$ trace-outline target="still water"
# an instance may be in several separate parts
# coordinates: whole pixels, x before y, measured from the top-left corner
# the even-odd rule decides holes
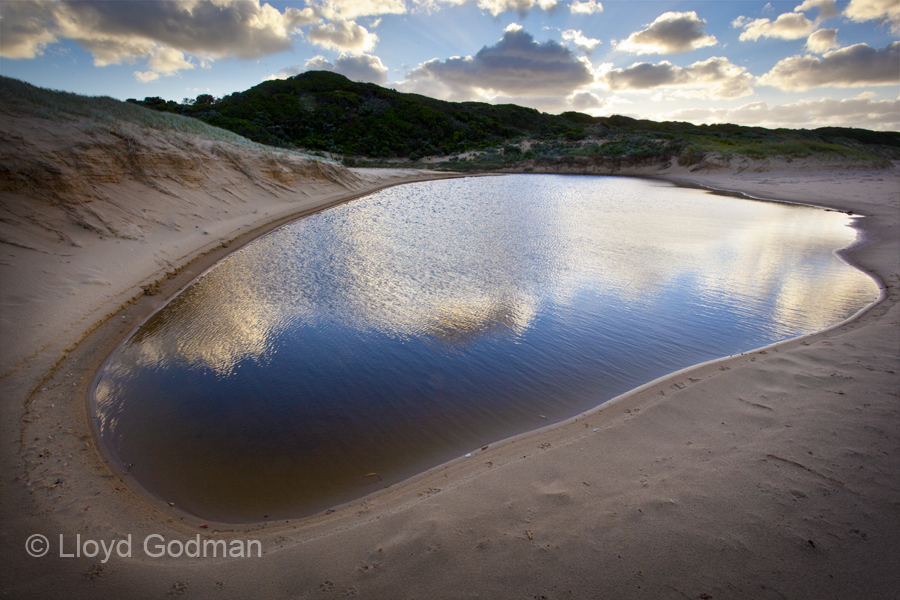
[[[492,442],[578,414],[654,378],[692,364],[818,330],[849,317],[878,296],[873,280],[838,260],[832,252],[856,239],[848,215],[805,207],[737,199],[642,179],[518,175],[428,182],[395,187],[292,223],[248,245],[211,269],[147,321],[113,354],[99,375],[93,403],[103,444],[134,479],[150,492],[202,518],[228,522],[248,522],[306,516],[372,492]]]

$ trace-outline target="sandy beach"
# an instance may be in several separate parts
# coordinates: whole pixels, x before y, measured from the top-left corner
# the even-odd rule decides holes
[[[655,168],[614,173],[660,178],[768,199],[807,203],[858,215],[859,240],[841,256],[878,280],[883,297],[855,319],[823,332],[674,373],[568,422],[490,445],[375,495],[305,520],[238,527],[201,522],[137,491],[110,470],[92,437],[87,408],[92,378],[109,351],[138,323],[206,268],[256,237],[290,220],[390,185],[456,175],[431,171],[347,169],[336,163],[177,136],[172,138],[123,125],[117,133],[91,130],[81,121],[57,123],[32,117],[4,116],[0,133],[0,337],[0,507],[0,593],[11,598],[329,598],[900,598],[900,574],[895,567],[900,541],[900,167],[877,169],[861,163],[804,161]],[[251,556],[150,556],[159,542],[220,541]],[[40,558],[28,555],[40,549],[34,534],[46,536],[49,551]]]

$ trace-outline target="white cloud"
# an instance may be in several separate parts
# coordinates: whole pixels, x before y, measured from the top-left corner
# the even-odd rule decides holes
[[[408,10],[404,0],[322,0],[317,2],[309,2],[317,13],[330,20],[351,20],[365,16],[374,16],[386,14],[406,14]]]
[[[843,15],[856,22],[863,22],[873,20],[891,23],[891,32],[896,32],[900,31],[900,3],[896,0],[851,0],[845,9]]]
[[[477,0],[477,4],[481,9],[489,11],[495,17],[505,12],[517,12],[521,15],[525,14],[536,7],[546,10],[550,10],[556,6],[558,0]]]
[[[310,28],[307,37],[310,41],[320,46],[337,50],[343,52],[358,54],[373,50],[378,40],[377,34],[368,32],[366,28],[350,21],[334,21]]]
[[[807,41],[806,47],[812,52],[820,54],[839,46],[837,42],[837,29],[820,29],[811,34]]]
[[[590,0],[583,2],[576,0],[569,5],[570,11],[573,14],[592,14],[603,11],[603,7],[601,3],[594,0]]]
[[[561,35],[564,40],[572,42],[578,49],[588,55],[590,55],[594,48],[602,42],[597,39],[589,38],[583,35],[582,31],[578,30],[566,30],[561,33]]]
[[[368,54],[354,55],[341,54],[335,61],[334,66],[334,71],[345,76],[354,81],[371,82],[379,85],[383,85],[387,84],[387,75],[388,69],[381,61],[379,57]]]
[[[802,12],[809,11],[815,8],[819,9],[819,18],[830,18],[838,16],[840,12],[835,5],[834,0],[806,0],[802,3],[794,8],[794,12]]]
[[[654,115],[653,119],[684,121],[696,123],[735,123],[770,127],[813,128],[831,126],[864,128],[878,130],[900,130],[900,100],[874,100],[871,94],[865,93],[854,98],[839,100],[828,99],[806,100],[770,107],[766,102],[754,102],[732,109],[709,109],[701,108],[682,110]]]
[[[644,30],[633,33],[626,39],[616,45],[617,50],[638,54],[678,54],[717,44],[716,37],[704,34],[706,21],[699,18],[695,11],[681,13],[667,12],[660,16]]]
[[[780,14],[774,22],[767,18],[756,19],[752,21],[744,17],[740,17],[731,24],[736,28],[743,28],[744,30],[739,37],[740,41],[757,40],[761,37],[776,38],[788,40],[798,39],[809,36],[816,29],[816,23],[808,19],[804,14],[797,12]]]
[[[536,42],[532,36],[520,28],[509,27],[497,45],[484,47],[474,56],[449,58],[443,61],[434,59],[421,64],[406,74],[406,80],[397,88],[449,99],[469,99],[495,95],[505,95],[517,97],[529,97],[566,95],[595,81],[589,60],[575,56],[571,51],[554,41]]]
[[[303,67],[295,66],[284,69],[277,74],[269,75],[265,80],[283,79],[297,75],[304,72],[318,70],[331,71],[345,76],[354,81],[368,82],[383,85],[387,84],[387,75],[388,69],[384,66],[379,57],[367,54],[355,55],[343,53],[333,63],[323,56],[318,55],[306,61]]]
[[[181,70],[193,69],[195,66],[185,59],[184,53],[171,48],[161,48],[148,60],[148,64],[153,71],[163,74],[172,74]]]
[[[157,79],[161,76],[157,73],[152,71],[145,72],[135,71],[133,74],[138,80],[144,83],[148,83]]]
[[[805,91],[811,88],[828,86],[839,87],[853,87],[887,85],[897,85],[900,72],[900,42],[895,42],[880,51],[865,44],[859,44],[825,53],[821,58],[811,55],[789,57],[778,62],[771,70],[758,79],[760,84],[773,86],[783,90]]]
[[[657,64],[647,63],[637,63],[624,69],[611,69],[601,76],[601,81],[612,91],[647,91],[659,88],[675,88],[680,90],[682,96],[698,98],[737,98],[751,94],[753,77],[743,68],[732,64],[727,58],[713,57],[704,61],[696,62],[686,67],[680,67],[664,61]]]

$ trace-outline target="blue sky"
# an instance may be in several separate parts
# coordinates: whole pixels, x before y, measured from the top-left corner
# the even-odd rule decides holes
[[[900,0],[797,0],[778,2],[712,0],[675,2],[632,0],[323,0],[272,2],[253,0],[4,0],[0,5],[0,73],[48,88],[123,99],[156,96],[179,101],[204,93],[220,96],[251,87],[269,78],[284,77],[314,69],[333,70],[354,79],[446,99],[520,104],[551,113],[574,110],[596,115],[620,114],[657,120],[683,120],[699,123],[727,122],[772,127],[815,127],[831,125],[900,130]]]

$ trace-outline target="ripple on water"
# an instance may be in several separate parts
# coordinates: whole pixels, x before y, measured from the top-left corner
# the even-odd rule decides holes
[[[297,221],[250,244],[211,269],[144,324],[104,365],[94,396],[102,442],[134,479],[153,493],[203,518],[236,523],[304,516],[362,496],[486,444],[578,414],[651,379],[692,364],[818,330],[847,318],[878,296],[873,280],[838,260],[832,251],[853,241],[850,216],[806,207],[742,200],[635,178],[524,175],[437,181],[395,187]]]

